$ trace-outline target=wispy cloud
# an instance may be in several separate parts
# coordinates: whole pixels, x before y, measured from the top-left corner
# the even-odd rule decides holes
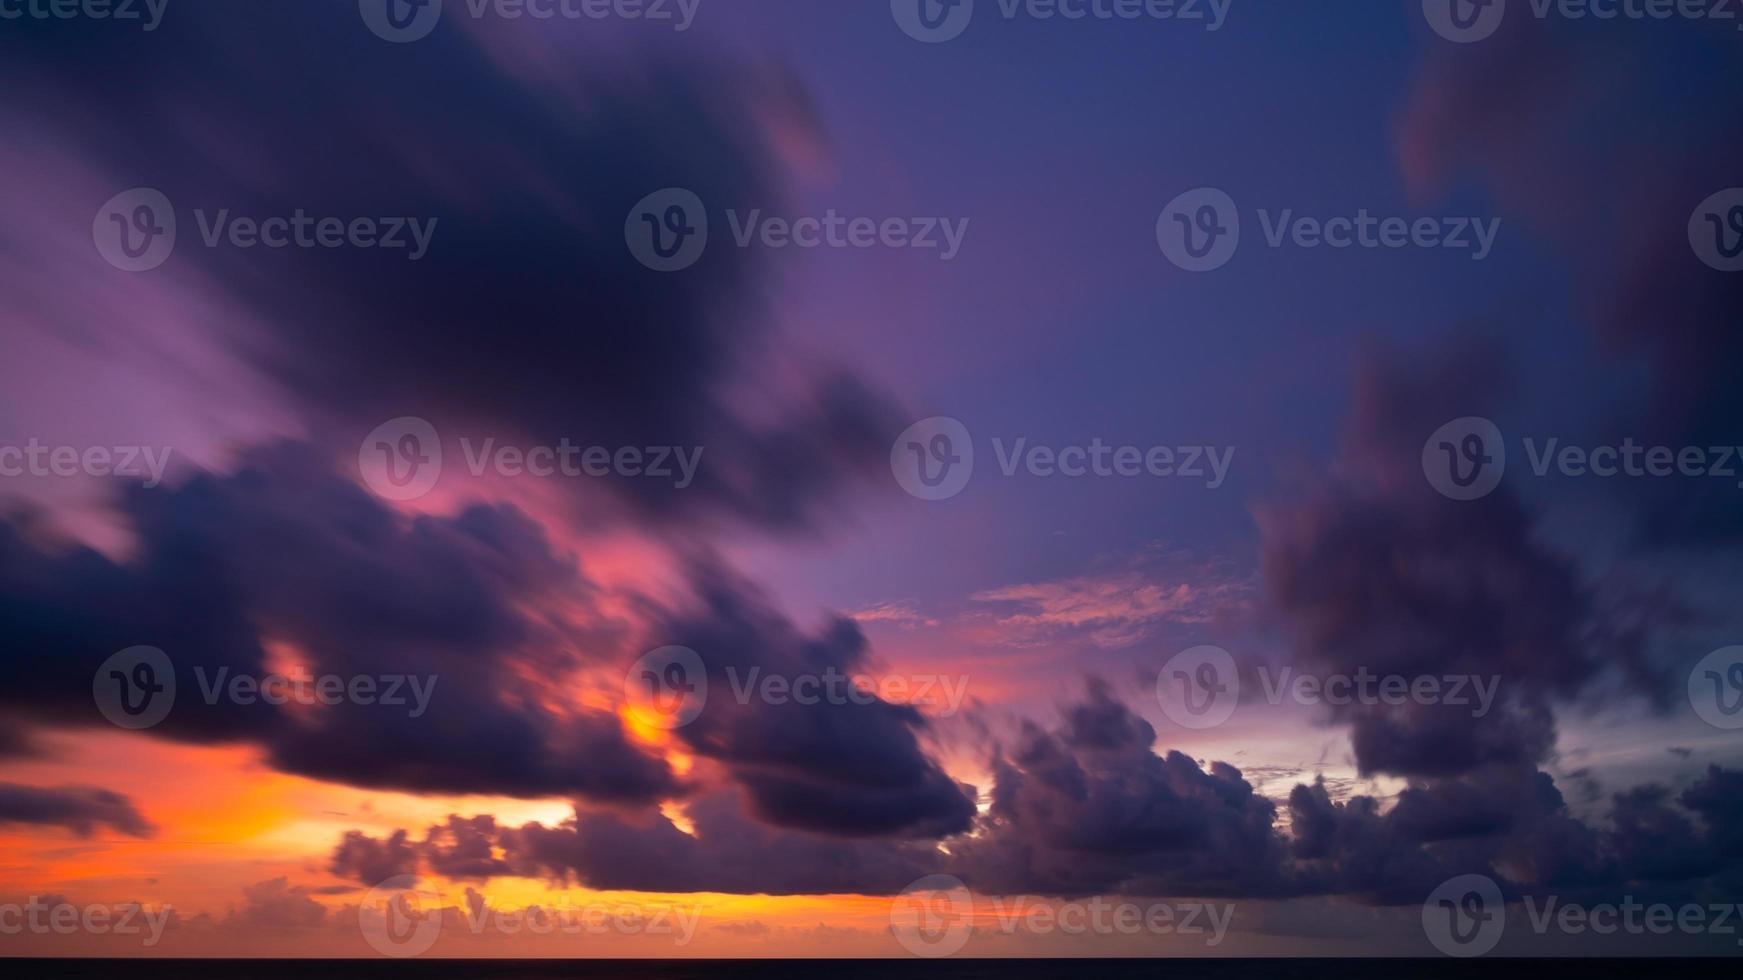
[[[862,624],[878,622],[890,623],[904,630],[913,630],[923,626],[928,627],[936,627],[940,625],[939,620],[922,614],[913,600],[901,600],[876,603],[848,613],[849,617]]]
[[[1251,588],[1246,583],[1219,577],[1207,570],[1189,574],[1129,570],[1104,574],[1093,574],[1049,581],[1011,585],[972,594],[973,601],[1002,606],[996,621],[1005,643],[1030,646],[1079,633],[1097,647],[1110,649],[1128,646],[1147,638],[1163,625],[1204,623],[1249,604]]]

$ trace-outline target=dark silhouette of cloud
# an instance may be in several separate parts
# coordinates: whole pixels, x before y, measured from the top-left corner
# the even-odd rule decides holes
[[[142,816],[128,797],[108,790],[79,786],[43,788],[0,782],[0,824],[18,824],[60,827],[87,839],[103,826],[130,837],[149,838],[155,835],[157,829]]]

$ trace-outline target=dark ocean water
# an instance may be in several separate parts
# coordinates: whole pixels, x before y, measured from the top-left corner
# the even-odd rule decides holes
[[[1449,960],[1170,959],[710,960],[233,960],[0,959],[0,975],[12,977],[102,978],[106,980],[304,980],[389,980],[423,978],[461,978],[465,980],[758,980],[869,980],[874,977],[925,980],[1021,980],[1056,977],[1089,980],[1309,980],[1321,977],[1354,980],[1411,980],[1444,977],[1530,977],[1545,980],[1609,980],[1615,978],[1737,977],[1742,960],[1639,960],[1613,959],[1511,959]]]

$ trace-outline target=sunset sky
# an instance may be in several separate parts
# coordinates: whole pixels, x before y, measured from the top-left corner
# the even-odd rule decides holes
[[[1463,44],[1439,35],[1419,0],[1335,5],[1236,0],[1221,20],[1053,18],[983,0],[960,36],[926,44],[887,0],[699,0],[687,25],[615,14],[532,19],[452,0],[427,36],[394,41],[352,0],[170,0],[156,26],[77,17],[0,19],[0,797],[0,905],[137,906],[164,916],[160,940],[78,928],[0,931],[3,955],[368,956],[383,884],[444,925],[428,956],[914,956],[899,934],[905,888],[955,880],[974,895],[965,955],[1439,955],[1422,925],[1431,892],[1464,874],[1492,879],[1510,909],[1502,953],[1736,953],[1736,936],[1533,933],[1524,901],[1726,903],[1743,893],[1743,715],[1701,702],[1703,679],[1742,685],[1743,626],[1743,481],[1533,472],[1542,446],[1743,446],[1743,279],[1690,246],[1709,196],[1743,185],[1743,36],[1731,22],[1543,19],[1517,0],[1493,36]],[[1319,248],[1268,235],[1278,221],[1364,215],[1495,230],[1482,258],[1456,247]],[[1093,901],[1231,910],[1226,937],[1157,929],[1070,934],[1006,915]],[[1282,671],[1319,680],[1363,674],[1493,685],[1486,706],[1270,698]],[[1506,477],[1479,500],[1455,500],[1424,469],[1444,425],[1477,416],[1505,434]],[[960,234],[953,247],[801,247],[737,233],[746,220],[832,216]],[[1171,201],[1213,187],[1239,206],[1239,254],[1203,274],[1169,260]],[[296,215],[397,225],[423,246],[246,246],[213,223]],[[113,723],[111,658],[141,646],[163,651],[176,689],[167,717],[137,730]],[[268,703],[213,686],[217,676],[401,680],[405,703]],[[685,269],[652,269],[634,238],[676,187],[705,204],[707,249]],[[1169,699],[1178,654],[1225,650],[1240,688],[1222,724],[1200,726]],[[1068,477],[1014,452],[1035,447],[1167,448],[1175,473]],[[932,451],[940,417],[970,434],[974,471],[960,492],[927,500],[902,460]],[[174,207],[174,254],[134,272],[104,236],[133,229],[142,187]],[[403,449],[407,418],[438,434],[440,481],[413,493],[370,462]],[[612,473],[539,476],[480,450],[603,446]],[[877,695],[804,704],[744,686],[850,674]],[[640,692],[647,671],[709,689],[687,718]],[[168,460],[162,475],[90,472],[90,448]],[[78,449],[78,474],[22,464],[30,447]],[[556,909],[596,913],[596,930],[528,929]],[[622,471],[620,449],[669,457],[674,475]]]

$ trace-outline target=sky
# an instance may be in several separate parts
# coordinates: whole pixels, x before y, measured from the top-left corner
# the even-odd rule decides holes
[[[1728,955],[1743,870],[1742,476],[1740,24],[1722,5],[1377,0],[1372,3],[859,0],[83,2],[0,0],[0,604],[0,954],[129,956]]]

